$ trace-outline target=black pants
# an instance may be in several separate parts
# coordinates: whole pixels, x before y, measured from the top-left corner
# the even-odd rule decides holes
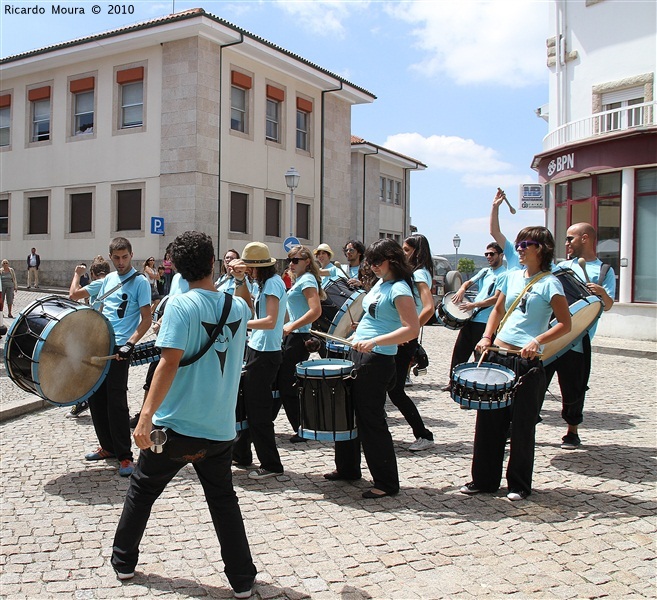
[[[126,459],[133,460],[129,422],[130,418],[127,398],[129,361],[112,360],[107,376],[99,388],[89,399],[89,405],[93,423],[100,446],[105,450],[115,455],[120,461]],[[114,352],[118,352],[118,347],[115,347]]]
[[[251,443],[252,441],[261,467],[269,471],[283,473],[283,468],[279,453],[276,446],[274,427],[274,401],[272,395],[272,385],[276,378],[282,359],[282,351],[261,352],[247,347],[245,371],[243,378],[243,390],[247,416],[248,428],[239,432],[233,446],[233,460],[243,465],[248,465],[252,463]]]
[[[562,398],[562,417],[569,425],[576,426],[583,422],[583,411],[586,391],[588,391],[588,383],[591,367],[591,342],[587,334],[582,341],[584,353],[570,350],[545,367],[546,377],[546,388],[550,385],[553,375],[557,372]]]
[[[352,350],[350,356],[358,375],[353,381],[351,391],[355,407],[356,423],[358,430],[358,437],[354,440],[335,443],[335,461],[337,472],[346,477],[361,477],[361,445],[375,487],[380,490],[392,494],[398,493],[400,486],[396,458],[392,438],[386,420],[385,408],[386,392],[395,374],[394,357],[375,353],[360,353]]]
[[[418,346],[418,340],[416,339],[398,346],[398,351],[394,358],[395,364],[396,379],[394,385],[388,392],[391,401],[400,411],[412,429],[415,438],[424,438],[429,440],[433,440],[433,434],[425,426],[418,410],[414,403],[405,392],[405,383],[411,361]]]
[[[289,421],[295,433],[298,433],[300,422],[300,414],[298,392],[296,384],[296,367],[297,363],[308,360],[310,355],[305,345],[306,340],[310,339],[310,334],[304,333],[292,333],[283,338],[283,357],[278,374],[278,386],[280,398],[276,406],[275,414],[277,414],[282,403]]]
[[[133,572],[138,562],[139,546],[149,518],[153,504],[180,469],[189,463],[193,465],[204,491],[215,530],[219,540],[225,573],[233,589],[237,591],[244,591],[250,589],[255,579],[256,569],[253,563],[238,501],[232,485],[231,466],[232,441],[218,441],[182,436],[168,429],[168,439],[161,454],[155,454],[149,450],[141,451],[137,466],[130,480],[121,517],[115,535],[111,561],[116,570],[123,573]]]
[[[454,346],[450,368],[450,381],[454,367],[460,364],[468,362],[475,349],[476,344],[481,338],[485,331],[486,323],[474,322],[470,319],[460,331]]]
[[[545,373],[541,360],[535,359],[530,361],[519,358],[494,354],[489,361],[503,365],[513,370],[520,377],[515,389],[515,397],[511,406],[502,409],[477,411],[472,468],[472,479],[476,487],[485,492],[495,492],[500,486],[502,476],[506,439],[509,425],[513,420],[506,477],[509,490],[531,492],[535,446],[535,428],[541,400],[545,392]]]

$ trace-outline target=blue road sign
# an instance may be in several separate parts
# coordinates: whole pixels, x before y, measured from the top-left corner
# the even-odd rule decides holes
[[[164,228],[165,221],[163,217],[151,217],[151,234],[161,235],[165,235]]]
[[[301,245],[299,239],[293,236],[290,236],[285,239],[283,243],[285,251],[288,252],[292,249],[292,247]]]

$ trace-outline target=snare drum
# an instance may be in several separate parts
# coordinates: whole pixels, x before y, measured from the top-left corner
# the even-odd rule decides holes
[[[355,424],[355,411],[351,395],[350,380],[355,377],[354,363],[346,359],[326,359],[305,361],[296,365],[296,373],[299,380],[300,424],[298,434],[301,438],[323,441],[348,441],[356,438],[358,434]]]
[[[465,408],[484,410],[500,409],[511,405],[513,400],[516,377],[514,372],[509,368],[493,363],[482,362],[478,367],[475,362],[459,364],[455,367],[452,374],[451,398]]]
[[[351,348],[349,345],[339,342],[332,340],[327,340],[326,343],[327,357],[330,358],[343,359],[347,359],[349,355]]]
[[[447,292],[444,296],[441,302],[438,306],[436,313],[437,318],[440,319],[446,328],[454,330],[459,330],[473,317],[474,310],[465,311],[460,309],[458,305],[451,301],[456,292]]]
[[[556,269],[553,273],[561,282],[569,305],[569,310],[571,317],[571,331],[555,340],[544,345],[542,360],[544,365],[548,365],[578,344],[595,324],[603,311],[604,305],[601,299],[596,295],[592,295],[584,283],[578,277],[572,269]],[[555,326],[559,322],[555,319],[551,319],[549,327]]]
[[[135,345],[133,352],[130,358],[130,366],[138,366],[159,361],[161,354],[161,349],[155,346],[155,340],[149,341]]]
[[[114,332],[108,320],[100,313],[88,306],[52,295],[37,300],[26,307],[10,327],[5,347],[5,365],[8,376],[21,388],[42,398],[55,405],[64,406],[72,405],[88,399],[101,385],[110,367],[110,360],[95,365],[89,360],[93,356],[107,356],[113,352],[115,344]]]
[[[313,324],[313,329],[339,337],[346,338],[353,332],[352,322],[359,322],[363,314],[362,305],[365,293],[362,289],[354,290],[348,286],[347,280],[341,277],[330,278],[324,288],[327,298],[321,302],[322,314],[318,320]]]

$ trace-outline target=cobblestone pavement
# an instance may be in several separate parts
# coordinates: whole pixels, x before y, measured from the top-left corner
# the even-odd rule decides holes
[[[391,404],[387,411],[397,453],[403,491],[398,496],[379,500],[361,500],[361,492],[371,486],[366,468],[362,482],[327,482],[321,475],[333,468],[330,443],[289,444],[290,429],[282,416],[275,423],[286,475],[277,479],[250,481],[245,470],[234,470],[234,479],[259,575],[254,598],[372,599],[448,598],[654,598],[656,594],[655,546],[656,516],[655,478],[656,386],[654,359],[595,352],[582,434],[583,447],[577,452],[559,449],[565,427],[560,418],[557,383],[552,384],[537,431],[534,493],[524,502],[510,503],[503,488],[497,494],[465,497],[457,489],[469,479],[475,412],[460,409],[443,391],[455,332],[436,326],[425,330],[424,343],[431,360],[428,374],[415,378],[409,390],[437,443],[426,451],[410,453],[411,429]],[[108,562],[112,540],[128,481],[117,476],[115,462],[85,463],[83,454],[97,446],[90,417],[65,419],[66,408],[54,407],[29,413],[0,423],[2,515],[0,587],[1,598],[230,598],[232,593],[223,574],[218,544],[196,475],[191,468],[183,469],[155,505],[143,542],[136,577],[128,583],[118,582]],[[136,410],[140,404],[146,366],[132,368],[130,380],[130,404]],[[11,383],[2,369],[2,402],[27,402],[33,398]],[[25,292],[18,295],[17,310],[33,297]]]

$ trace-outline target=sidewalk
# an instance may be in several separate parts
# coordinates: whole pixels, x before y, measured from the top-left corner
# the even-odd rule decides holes
[[[361,492],[371,486],[364,460],[363,480],[351,483],[326,481],[321,475],[333,469],[333,447],[327,443],[289,444],[291,432],[283,414],[276,420],[276,434],[286,475],[258,482],[248,479],[246,471],[235,469],[232,474],[259,576],[254,599],[374,600],[506,598],[535,599],[624,598],[654,598],[656,569],[655,432],[657,428],[655,362],[650,358],[595,352],[579,451],[561,450],[560,441],[565,432],[557,382],[551,386],[537,431],[533,494],[524,502],[510,503],[505,489],[468,498],[457,491],[469,478],[475,411],[461,410],[446,392],[437,391],[446,381],[452,347],[457,333],[438,326],[426,329],[423,344],[431,360],[427,375],[416,377],[408,392],[435,437],[435,445],[417,454],[407,450],[413,439],[409,426],[392,405],[387,406],[388,420],[395,446],[402,487],[399,496],[371,501],[361,500]],[[89,415],[67,420],[65,407],[31,412],[0,424],[0,488],[2,507],[0,594],[3,600],[127,598],[231,598],[217,543],[198,479],[192,468],[184,467],[155,505],[143,542],[135,579],[125,584],[117,581],[108,560],[128,481],[118,476],[115,461],[85,462],[82,455],[98,445]],[[128,398],[133,411],[139,408],[147,365],[131,368]],[[2,395],[18,400],[33,399],[1,374]]]

